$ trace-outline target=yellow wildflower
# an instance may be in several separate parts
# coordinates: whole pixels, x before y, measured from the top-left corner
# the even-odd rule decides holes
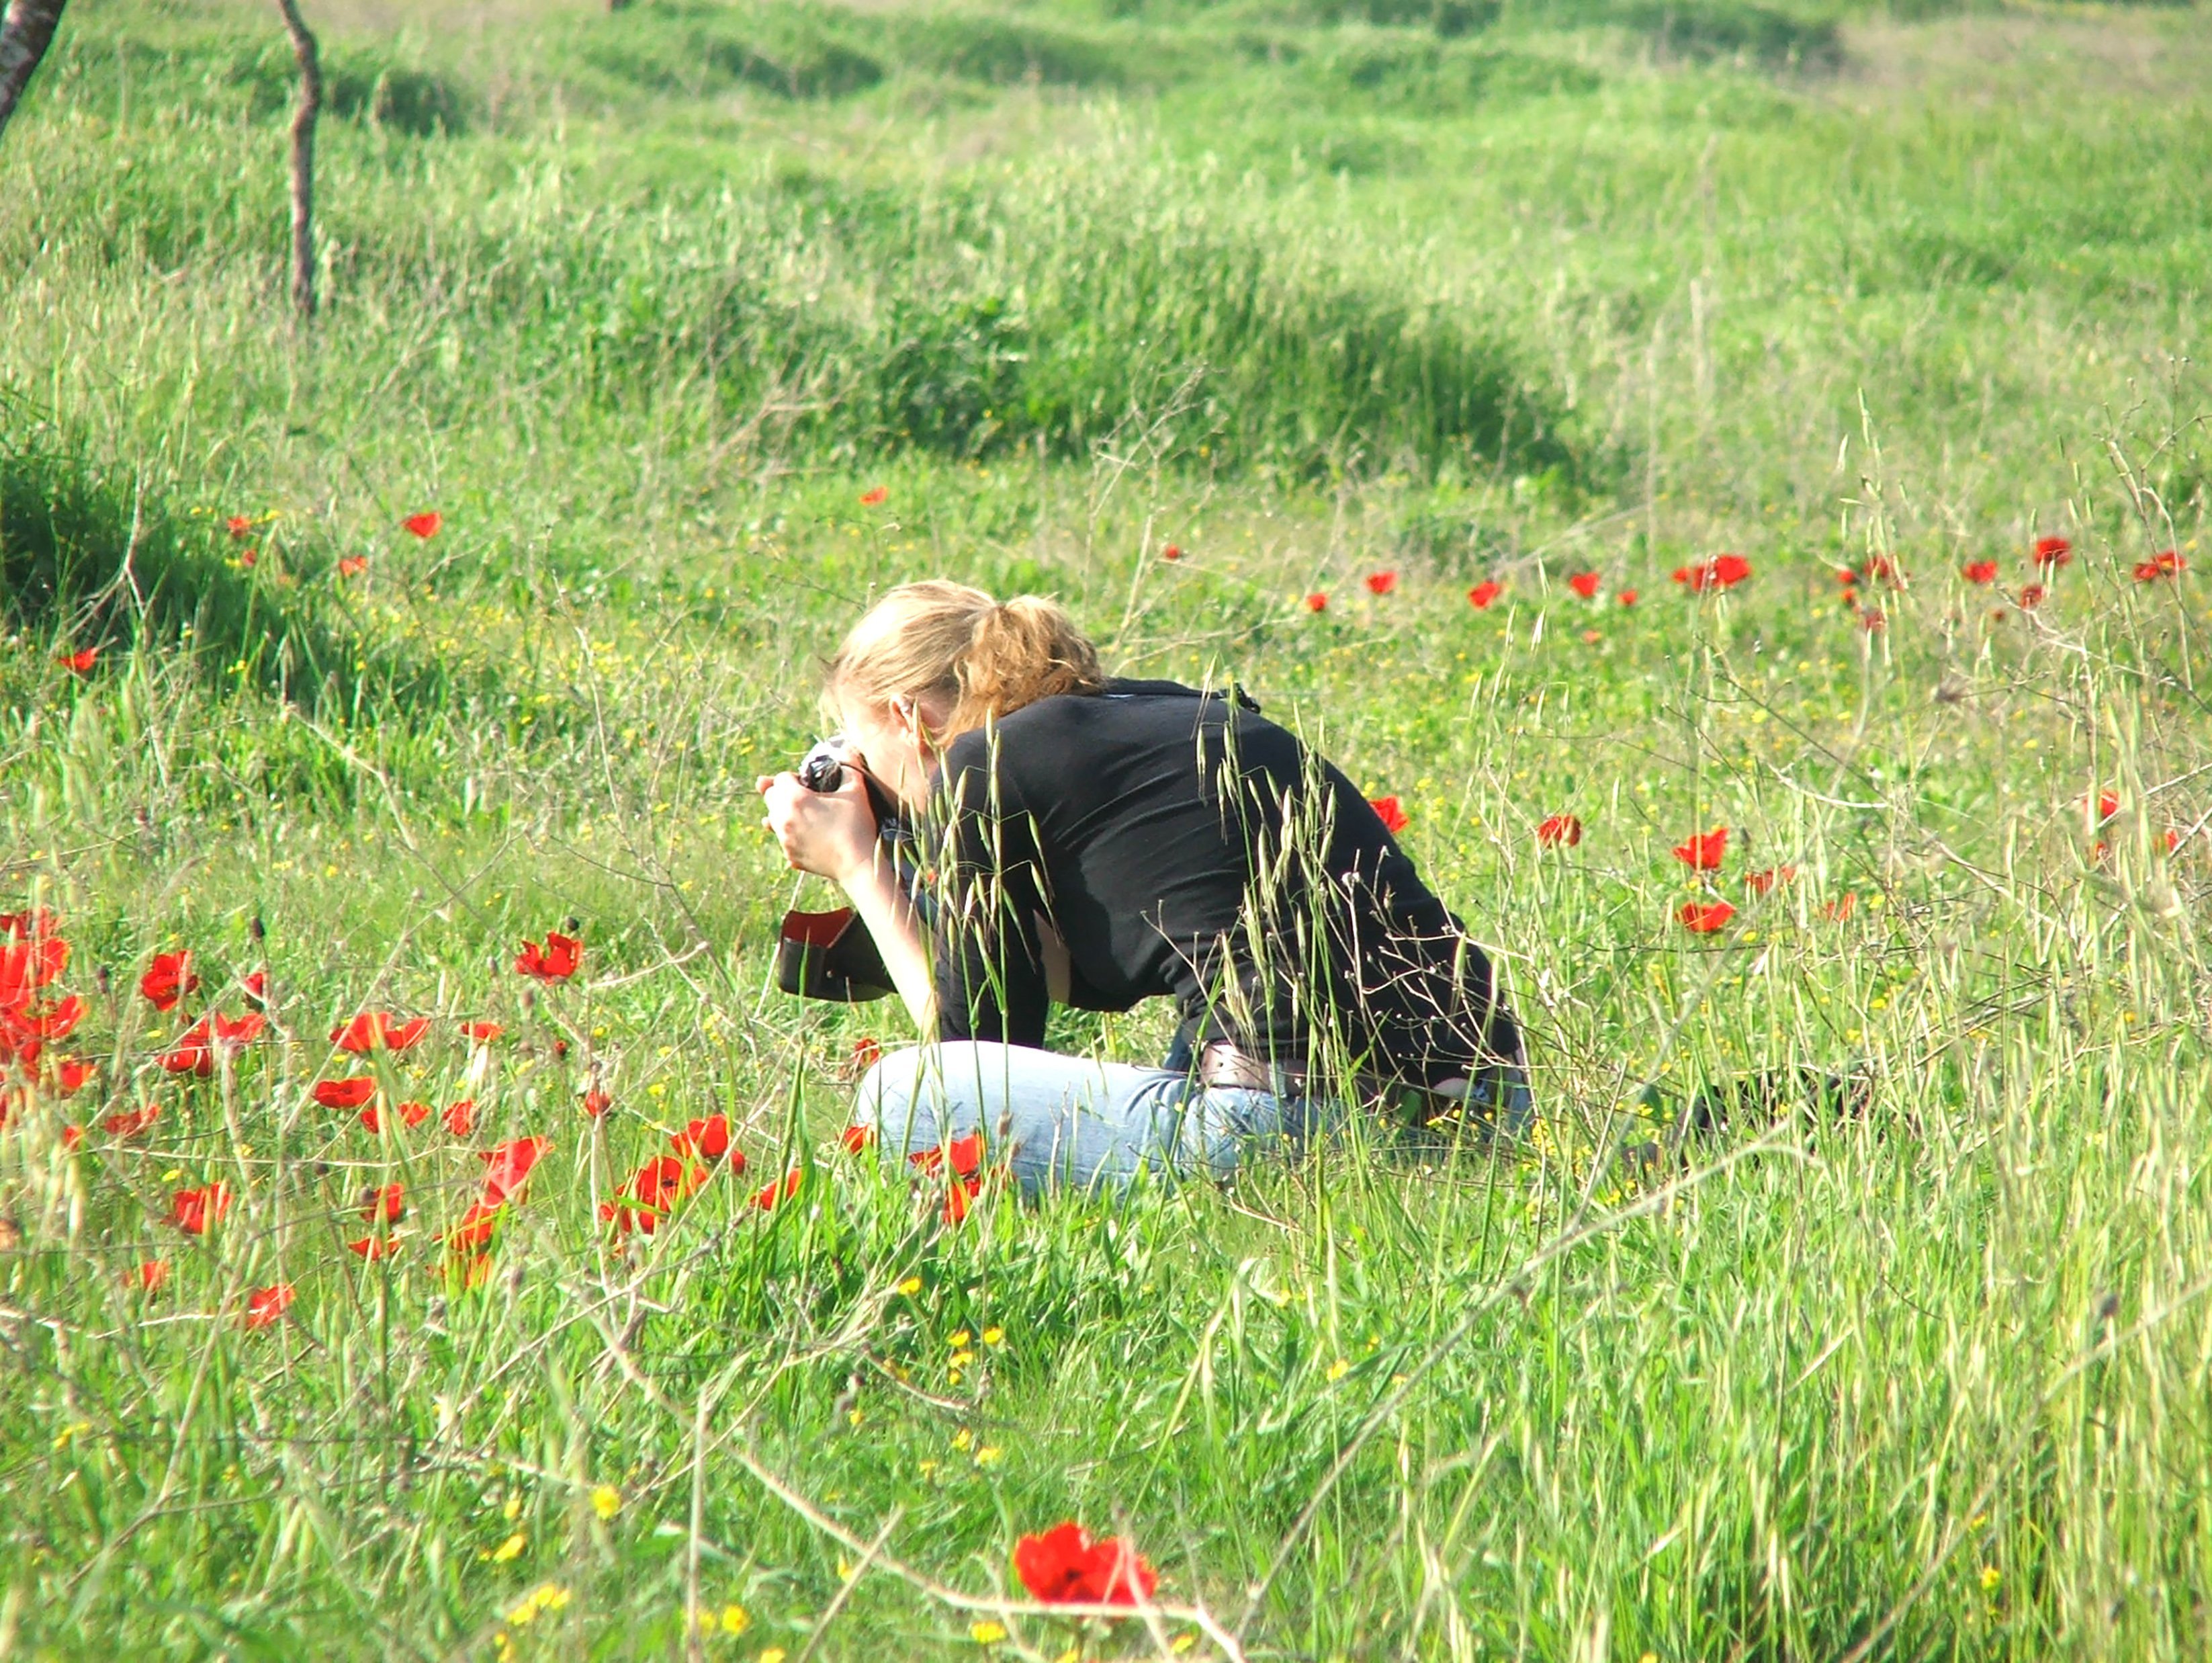
[[[976,1452],[975,1459],[978,1466],[988,1466],[994,1465],[1003,1459],[1003,1450],[997,1446],[985,1446]]]
[[[732,1601],[723,1607],[719,1618],[719,1628],[724,1635],[733,1637],[742,1635],[750,1627],[750,1617],[746,1608]]]
[[[623,1498],[618,1489],[609,1484],[600,1484],[593,1489],[591,1496],[592,1505],[596,1514],[601,1520],[609,1520],[615,1517],[623,1506]]]
[[[987,1646],[994,1645],[1008,1637],[1008,1630],[1003,1624],[994,1620],[985,1619],[976,1621],[970,1625],[970,1636],[977,1644]]]
[[[896,1285],[896,1291],[904,1295],[911,1297],[921,1293],[923,1287],[922,1279],[917,1276],[910,1276]]]
[[[1979,1574],[1980,1585],[1985,1593],[1994,1593],[2000,1586],[2002,1579],[2001,1571],[1994,1566],[1984,1566]]]
[[[526,1545],[526,1533],[518,1530],[489,1553],[492,1562],[502,1563],[510,1562],[520,1556]]]
[[[981,1337],[983,1344],[988,1347],[996,1347],[1003,1344],[1005,1337],[1003,1329],[996,1325],[984,1329]]]
[[[969,1343],[971,1337],[970,1331],[963,1328],[954,1331],[948,1337],[947,1344],[953,1349],[957,1350],[966,1348]]]
[[[1349,1372],[1350,1365],[1346,1360],[1340,1357],[1331,1364],[1326,1372],[1326,1379],[1331,1383],[1341,1379]]]

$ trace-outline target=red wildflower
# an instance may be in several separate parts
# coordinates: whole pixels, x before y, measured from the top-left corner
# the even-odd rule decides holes
[[[853,1124],[845,1128],[841,1135],[841,1145],[846,1153],[856,1155],[865,1151],[875,1140],[875,1130],[872,1125]]]
[[[58,917],[45,906],[12,913],[0,913],[0,940],[21,941],[45,941],[54,936],[59,927]]]
[[[2136,582],[2148,582],[2176,576],[2186,568],[2186,559],[2175,550],[2169,550],[2155,556],[2151,560],[2137,563],[2133,569],[2133,575]]]
[[[157,1291],[165,1285],[170,1273],[170,1265],[163,1260],[143,1261],[125,1276],[126,1282],[135,1282],[141,1291],[150,1294]]]
[[[341,1050],[356,1054],[368,1054],[380,1043],[387,1051],[403,1051],[418,1043],[428,1029],[428,1019],[423,1016],[403,1021],[395,1020],[389,1014],[372,1011],[358,1014],[331,1031],[331,1041]]]
[[[580,1096],[580,1106],[586,1116],[595,1119],[603,1116],[611,1106],[611,1096],[601,1087],[595,1085],[586,1089]]]
[[[1405,812],[1398,797],[1394,795],[1368,799],[1369,803],[1387,831],[1395,836],[1409,825],[1409,818]]]
[[[1595,646],[1600,643],[1603,638],[1601,631],[1594,628],[1585,630],[1582,634],[1582,639],[1585,645]]]
[[[1988,585],[1994,582],[1998,572],[1998,563],[1994,560],[1983,560],[1967,563],[1962,569],[1962,574],[1970,582],[1978,585]]]
[[[949,1226],[956,1226],[964,1221],[974,1199],[980,1195],[981,1186],[980,1179],[956,1179],[948,1184],[941,1209],[942,1220]]]
[[[248,1297],[243,1325],[249,1330],[264,1329],[276,1323],[295,1301],[295,1292],[290,1284],[281,1283],[253,1291]]]
[[[1869,558],[1863,569],[1863,580],[1869,582],[1887,581],[1893,587],[1903,587],[1902,573],[1897,564],[1887,557],[1876,554]]]
[[[1161,551],[1160,557],[1162,560],[1169,562],[1179,561],[1182,557],[1183,552],[1178,545],[1171,543],[1164,545]]]
[[[1676,569],[1672,575],[1673,582],[1687,586],[1692,592],[1702,593],[1712,588],[1728,588],[1747,578],[1753,571],[1750,563],[1743,557],[1732,553],[1723,553],[1701,563]]]
[[[984,1142],[981,1133],[955,1139],[947,1146],[936,1146],[910,1153],[908,1157],[908,1162],[924,1173],[936,1173],[949,1161],[952,1172],[963,1177],[975,1177],[980,1173],[984,1153]]]
[[[653,1234],[660,1217],[671,1214],[678,1204],[705,1182],[708,1175],[706,1168],[688,1163],[676,1154],[653,1158],[643,1164],[617,1198],[599,1207],[601,1220],[616,1222],[625,1234],[635,1228]]]
[[[404,1126],[410,1130],[418,1126],[428,1118],[432,1112],[428,1105],[419,1101],[410,1100],[398,1104],[397,1111]],[[383,1124],[379,1108],[373,1104],[361,1112],[360,1123],[373,1134],[380,1132]]]
[[[261,1037],[267,1028],[267,1017],[258,1011],[251,1011],[234,1019],[218,1012],[213,1014],[212,1020],[215,1041],[219,1045],[240,1050]]]
[[[362,1215],[365,1221],[374,1224],[380,1219],[386,1223],[398,1223],[404,1215],[404,1185],[396,1182],[367,1191]]]
[[[503,1025],[487,1020],[477,1020],[460,1023],[459,1031],[465,1038],[477,1044],[488,1045],[499,1039],[504,1033]]]
[[[267,973],[265,970],[257,969],[241,978],[240,984],[243,998],[250,1005],[264,1008],[267,999]]]
[[[411,515],[402,521],[403,528],[419,539],[427,540],[435,535],[442,527],[442,515],[441,512],[434,510]]]
[[[239,560],[241,566],[250,569],[258,565],[258,551],[255,549],[250,547],[241,551]]]
[[[1583,826],[1578,817],[1570,814],[1548,816],[1540,823],[1536,833],[1537,841],[1542,847],[1577,846],[1583,835]]]
[[[249,516],[234,515],[226,520],[225,529],[233,539],[241,540],[252,533],[255,523]]]
[[[1078,1524],[1070,1520],[1040,1534],[1024,1535],[1018,1541],[1013,1554],[1014,1569],[1032,1597],[1042,1603],[1134,1605],[1151,1599],[1158,1585],[1158,1575],[1127,1538],[1115,1538],[1097,1542]]]
[[[1370,593],[1378,596],[1393,593],[1398,582],[1398,573],[1394,570],[1385,570],[1369,573],[1364,582]]]
[[[345,1079],[317,1081],[312,1088],[311,1096],[315,1103],[328,1109],[348,1110],[361,1107],[376,1093],[377,1083],[374,1076],[358,1076]]]
[[[873,1037],[863,1035],[854,1041],[848,1061],[851,1067],[857,1071],[865,1071],[880,1060],[884,1053],[881,1045]]]
[[[872,507],[881,504],[888,498],[888,490],[886,486],[878,485],[862,494],[859,500],[863,506]]]
[[[49,1068],[49,1085],[54,1094],[63,1097],[73,1095],[94,1077],[96,1072],[96,1065],[90,1061],[66,1057],[52,1060]]]
[[[1632,607],[1637,602],[1638,596],[1638,591],[1633,588],[1620,590],[1616,597],[1618,603],[1624,607]]]
[[[66,1037],[82,1019],[86,1008],[81,996],[70,995],[46,1006],[27,1006],[9,1014],[10,1025],[19,1032],[42,1041],[54,1041]]]
[[[139,984],[140,992],[161,1011],[167,1012],[173,1008],[183,997],[197,990],[201,984],[199,976],[190,967],[192,956],[189,950],[156,954]]]
[[[101,1123],[103,1130],[120,1140],[136,1136],[149,1129],[158,1118],[160,1111],[158,1105],[149,1105],[143,1109],[122,1112],[109,1115]]]
[[[515,961],[515,968],[520,973],[549,984],[567,979],[576,972],[580,961],[581,941],[556,932],[548,932],[542,951],[535,941],[525,940]]]
[[[2022,609],[2032,610],[2039,606],[2046,597],[2047,592],[2045,587],[2040,584],[2028,584],[2019,592],[2018,604]]]
[[[398,1251],[398,1243],[388,1236],[375,1236],[372,1235],[348,1241],[346,1245],[349,1250],[368,1262],[374,1263],[392,1256]]]
[[[1778,885],[1786,885],[1794,880],[1797,869],[1792,865],[1785,865],[1744,874],[1743,883],[1754,894],[1765,896]]]
[[[99,655],[100,649],[96,645],[57,655],[57,662],[76,674],[82,675],[88,673],[94,667]]]
[[[476,1120],[476,1105],[473,1100],[461,1100],[450,1106],[442,1115],[443,1124],[453,1136],[465,1138],[472,1134]]]
[[[460,1252],[482,1249],[489,1244],[502,1215],[502,1202],[487,1197],[471,1204],[444,1238],[451,1251]]]
[[[1706,902],[1689,901],[1683,904],[1675,914],[1680,924],[1695,933],[1713,933],[1723,928],[1734,916],[1736,909],[1723,899]]]
[[[190,1074],[204,1079],[214,1073],[214,1045],[210,1020],[204,1017],[180,1035],[177,1046],[156,1058],[162,1069],[173,1074]]]
[[[218,1179],[201,1187],[178,1191],[173,1196],[171,1221],[185,1234],[197,1235],[204,1234],[208,1226],[219,1221],[227,1212],[233,1198],[228,1186]]]
[[[553,1147],[547,1139],[526,1137],[511,1141],[482,1154],[488,1167],[483,1193],[487,1200],[494,1203],[518,1197],[535,1163]]]
[[[771,1211],[783,1202],[795,1196],[801,1187],[803,1173],[801,1168],[793,1167],[781,1180],[772,1180],[752,1197],[750,1204],[760,1210]]]
[[[1574,594],[1584,599],[1595,598],[1601,588],[1601,579],[1598,572],[1586,571],[1570,576],[1568,585]]]
[[[2183,837],[2179,830],[2169,827],[2162,835],[2163,846],[2169,854],[2177,850]]]
[[[1721,825],[1704,833],[1694,834],[1683,844],[1675,846],[1672,851],[1677,859],[1697,870],[1716,870],[1722,866],[1729,834],[1728,826]]]
[[[1838,899],[1823,904],[1823,915],[1831,921],[1840,922],[1850,917],[1856,904],[1856,894],[1848,892]]]
[[[684,1131],[672,1137],[672,1147],[678,1155],[695,1157],[708,1160],[719,1160],[730,1151],[731,1132],[726,1115],[717,1113],[705,1118],[690,1120]]]
[[[1863,630],[1870,634],[1879,632],[1886,628],[1886,616],[1880,608],[1866,608],[1859,613],[1859,624]]]
[[[1485,580],[1472,587],[1468,592],[1468,599],[1471,606],[1478,610],[1486,609],[1502,593],[1502,586],[1493,580]]]
[[[2055,569],[2070,562],[2071,546],[2068,539],[2057,536],[2047,536],[2039,539],[2033,545],[2033,558],[2039,566]]]
[[[1318,613],[1326,610],[1328,604],[1328,597],[1325,592],[1317,591],[1308,594],[1304,600],[1304,604],[1310,612]]]
[[[338,559],[337,570],[341,578],[355,576],[365,571],[369,563],[366,556],[348,556]]]

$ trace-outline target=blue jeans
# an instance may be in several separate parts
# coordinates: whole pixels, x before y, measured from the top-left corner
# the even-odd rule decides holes
[[[910,1158],[981,1132],[990,1163],[1007,1166],[1024,1196],[1034,1197],[1052,1186],[1120,1191],[1142,1171],[1167,1182],[1199,1173],[1225,1183],[1254,1155],[1294,1154],[1340,1125],[1346,1112],[1340,1104],[1243,1087],[1205,1087],[1183,1071],[1096,1061],[996,1042],[953,1040],[887,1053],[870,1069],[857,1091],[854,1122],[873,1128],[880,1160],[905,1171]],[[1527,1112],[1527,1088],[1516,1070],[1505,1116],[1517,1130]]]

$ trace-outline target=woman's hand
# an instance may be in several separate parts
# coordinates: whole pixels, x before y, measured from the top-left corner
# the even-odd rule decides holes
[[[848,886],[872,866],[877,845],[877,827],[860,770],[848,763],[840,788],[832,793],[811,790],[789,771],[756,779],[756,788],[763,798],[764,823],[777,838],[793,868]]]

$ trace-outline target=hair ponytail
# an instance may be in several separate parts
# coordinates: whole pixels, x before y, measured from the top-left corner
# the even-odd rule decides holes
[[[1039,596],[1020,595],[1002,605],[979,589],[939,579],[895,588],[856,623],[827,668],[826,696],[882,705],[898,698],[931,695],[951,704],[945,737],[977,727],[1047,697],[1097,691],[1105,682],[1096,649],[1059,603]]]

